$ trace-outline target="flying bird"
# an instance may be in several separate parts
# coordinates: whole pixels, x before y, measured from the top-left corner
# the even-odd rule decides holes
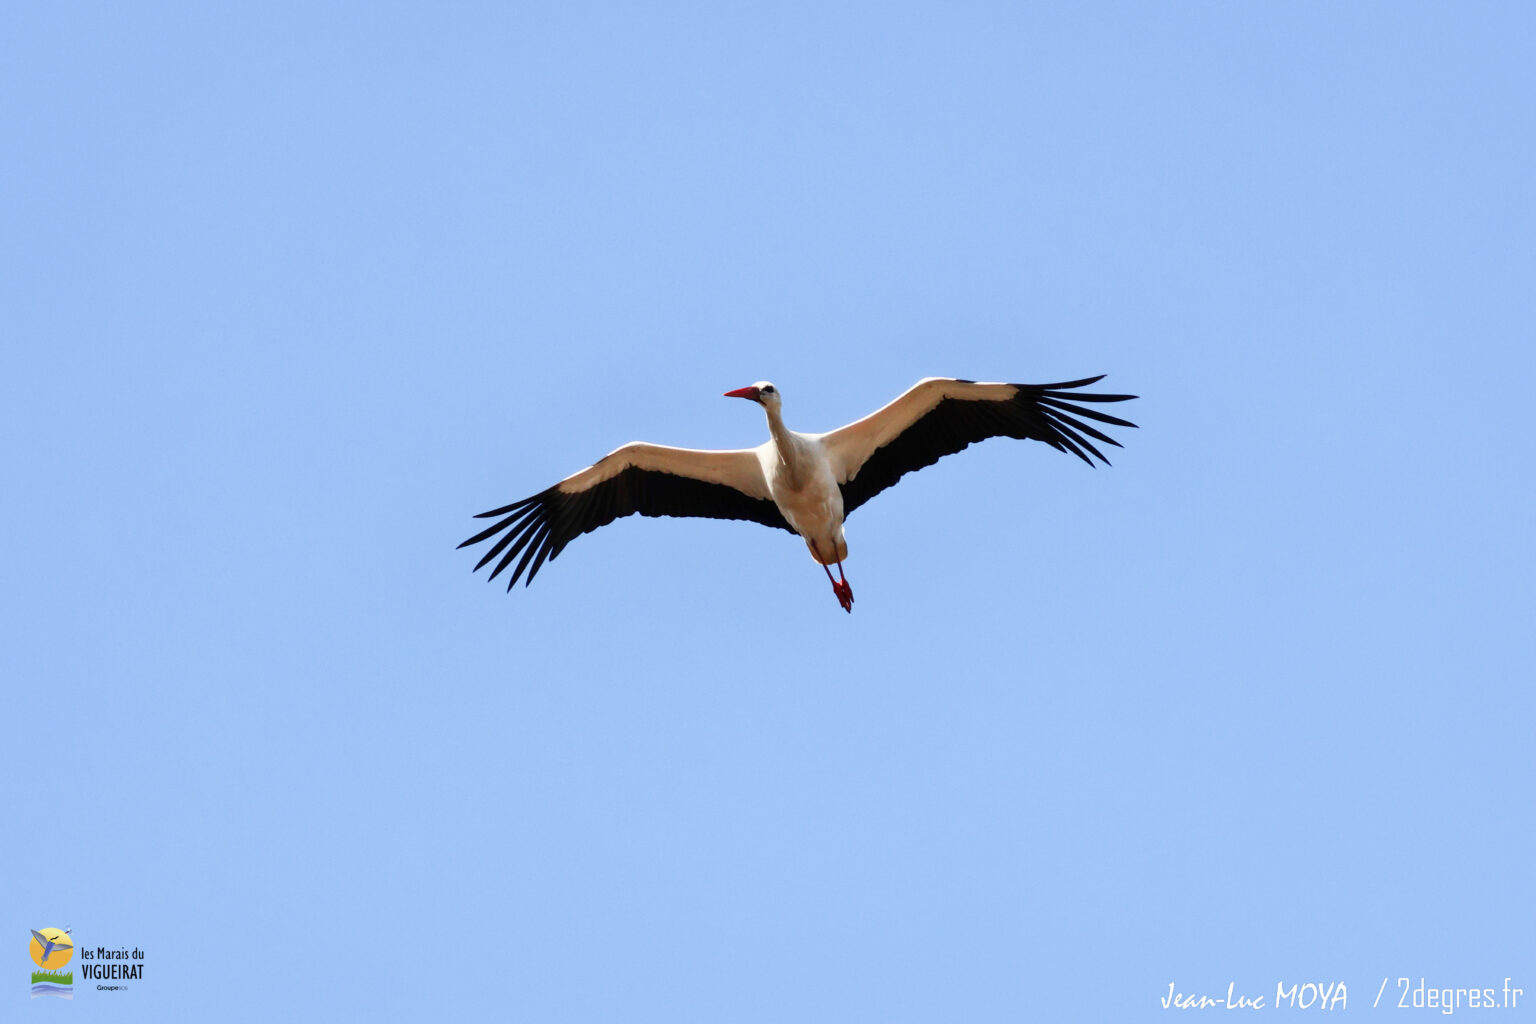
[[[841,566],[849,552],[843,529],[846,516],[905,475],[987,438],[999,436],[1038,440],[1094,466],[1094,459],[1110,464],[1093,442],[1121,445],[1087,421],[1132,429],[1136,424],[1075,403],[1115,403],[1137,396],[1078,392],[1102,379],[1101,375],[1074,381],[1032,385],[928,377],[876,412],[826,434],[803,434],[788,429],[782,419],[782,395],[772,382],[762,381],[724,394],[758,403],[765,411],[771,438],[752,450],[694,450],[633,441],[538,494],[475,516],[498,520],[459,545],[461,549],[501,535],[476,564],[475,571],[496,560],[490,580],[514,564],[508,590],[526,573],[525,585],[575,538],[631,514],[746,520],[798,534],[826,573],[841,608],[851,613],[854,598]]]
[[[72,943],[63,940],[69,936],[72,929],[65,929],[61,936],[57,938],[49,938],[36,929],[31,929],[32,935],[43,951],[40,960],[42,966],[46,967],[49,958],[56,950],[68,950],[73,948]]]

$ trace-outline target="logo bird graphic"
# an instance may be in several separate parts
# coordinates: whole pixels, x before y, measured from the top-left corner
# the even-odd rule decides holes
[[[31,933],[37,943],[41,946],[43,951],[41,959],[42,966],[47,967],[49,957],[56,951],[68,950],[73,948],[72,943],[67,941],[63,938],[55,939],[50,939],[34,928]],[[65,929],[63,935],[69,937],[72,929]]]

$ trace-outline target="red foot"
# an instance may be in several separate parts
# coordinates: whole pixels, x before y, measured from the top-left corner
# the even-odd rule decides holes
[[[845,580],[833,582],[834,593],[844,611],[850,613],[854,600],[851,587]]]
[[[833,579],[830,568],[826,563],[822,562],[822,566],[832,584],[834,593],[845,612],[851,613],[853,601],[852,591],[843,574],[841,562],[838,562],[839,574],[840,579]],[[811,540],[810,545],[813,552],[820,562],[820,554],[815,542]]]

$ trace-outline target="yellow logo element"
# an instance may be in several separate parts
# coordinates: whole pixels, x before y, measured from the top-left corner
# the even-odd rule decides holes
[[[31,957],[38,966],[47,970],[60,970],[71,961],[74,949],[69,929],[45,928],[40,930],[32,929],[32,940],[30,946]]]

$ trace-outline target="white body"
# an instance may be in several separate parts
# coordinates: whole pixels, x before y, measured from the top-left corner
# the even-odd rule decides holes
[[[802,435],[784,428],[776,407],[769,407],[771,439],[754,450],[770,496],[791,526],[804,538],[814,558],[824,566],[840,562],[847,558],[848,549],[843,530],[844,510],[838,480],[824,443],[824,435]]]

